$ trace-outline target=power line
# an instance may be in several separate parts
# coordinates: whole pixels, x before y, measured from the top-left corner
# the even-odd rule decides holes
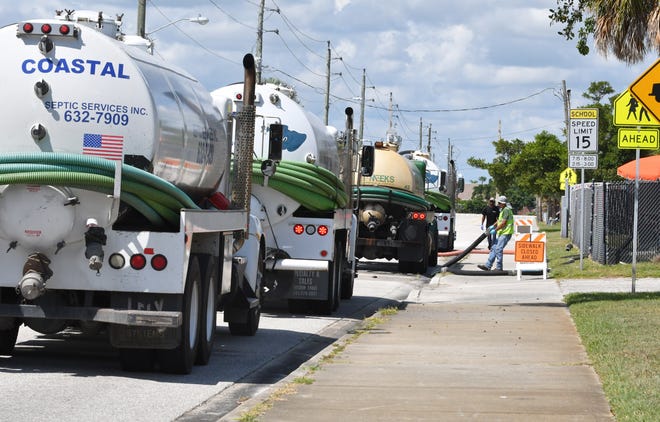
[[[456,112],[471,111],[487,109],[499,107],[508,105],[523,101],[529,99],[533,97],[541,94],[549,90],[553,92],[554,88],[544,88],[544,89],[524,97],[500,103],[490,105],[473,107],[468,108],[448,109],[415,109],[399,110],[402,112],[431,113],[446,112]]]

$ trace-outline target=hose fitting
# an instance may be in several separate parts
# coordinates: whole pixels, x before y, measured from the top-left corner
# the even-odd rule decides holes
[[[42,253],[34,253],[29,255],[23,269],[23,276],[19,282],[16,289],[26,300],[34,300],[44,294],[46,289],[46,281],[54,274],[49,267],[50,259]]]
[[[88,229],[85,233],[85,243],[86,247],[85,252],[85,256],[89,261],[89,267],[90,269],[98,272],[101,268],[103,264],[104,252],[102,246],[106,245],[107,236],[106,236],[104,228],[97,226],[97,221],[94,219],[87,219],[87,226]]]

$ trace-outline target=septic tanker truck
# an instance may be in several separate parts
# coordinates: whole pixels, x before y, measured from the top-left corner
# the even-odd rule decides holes
[[[319,118],[308,112],[294,100],[294,92],[285,86],[267,83],[257,85],[255,96],[256,120],[254,135],[254,160],[252,174],[252,210],[259,218],[266,236],[266,253],[264,257],[264,299],[269,300],[286,300],[291,312],[329,314],[338,308],[341,299],[349,299],[353,296],[355,270],[354,249],[357,222],[353,212],[351,193],[359,150],[350,127],[341,137],[336,128],[324,125]],[[244,108],[243,85],[236,84],[220,88],[212,92],[214,102],[227,119]],[[269,144],[277,139],[281,145],[281,157],[268,157]]]
[[[214,106],[209,92],[189,73],[168,64],[148,52],[148,39],[121,33],[121,17],[112,18],[101,12],[58,11],[54,18],[29,19],[0,28],[0,42],[4,56],[0,69],[4,142],[0,145],[0,243],[5,250],[0,256],[0,355],[12,355],[21,325],[46,335],[73,328],[86,333],[107,332],[110,344],[118,349],[122,367],[127,370],[160,370],[173,373],[190,373],[193,364],[208,364],[216,333],[216,311],[220,309],[233,332],[252,335],[258,326],[260,273],[247,271],[247,237],[262,236],[256,218],[250,221],[252,236],[248,236],[249,208],[239,201],[248,187],[232,184],[230,169],[231,142],[226,121]],[[246,131],[254,126],[249,109],[244,116]],[[248,161],[244,156],[235,160],[237,166]],[[246,75],[252,60],[246,55]],[[256,262],[259,251],[254,249],[252,261]],[[241,247],[243,256],[234,253]]]

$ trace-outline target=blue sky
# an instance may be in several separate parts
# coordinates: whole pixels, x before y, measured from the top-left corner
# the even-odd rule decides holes
[[[631,66],[597,53],[595,46],[589,56],[579,55],[573,43],[557,35],[560,27],[550,25],[549,9],[556,6],[556,0],[465,0],[458,2],[447,0],[266,0],[263,43],[263,78],[276,77],[295,87],[305,108],[322,119],[325,111],[327,41],[331,48],[331,96],[328,123],[342,130],[345,124],[344,108],[352,106],[358,127],[363,68],[366,74],[364,136],[369,142],[383,137],[390,123],[389,98],[391,93],[394,106],[391,120],[404,140],[403,149],[419,147],[421,118],[423,148],[427,145],[430,124],[432,151],[438,164],[444,168],[448,141],[452,142],[459,169],[468,182],[488,173],[466,165],[467,158],[476,156],[491,161],[495,153],[492,142],[499,138],[533,140],[536,134],[544,130],[563,138],[564,115],[560,93],[563,80],[571,91],[572,109],[587,104],[582,95],[592,81],[607,81],[620,93],[658,58],[651,54],[641,63]],[[245,53],[255,53],[258,9],[259,0],[147,0],[146,28],[148,32],[175,20],[200,14],[209,18],[208,25],[181,22],[153,33],[155,53],[189,71],[210,90],[241,80],[243,75],[241,60]],[[111,16],[123,13],[123,32],[136,34],[137,0],[93,1],[40,0],[28,2],[1,2],[0,11],[4,25],[24,19],[54,16],[54,9],[69,9],[102,11]]]

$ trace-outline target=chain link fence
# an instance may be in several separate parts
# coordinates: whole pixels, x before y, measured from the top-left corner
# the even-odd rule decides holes
[[[619,182],[597,183],[571,186],[569,203],[570,215],[569,225],[571,242],[582,249],[584,256],[590,255],[594,261],[609,265],[621,262],[632,263],[634,218],[634,195],[635,183],[631,181]],[[639,181],[637,262],[650,261],[660,255],[660,182],[651,182]],[[582,196],[584,190],[584,208],[582,208]],[[583,220],[581,214],[583,209],[585,214]],[[580,237],[584,232],[584,242]]]

